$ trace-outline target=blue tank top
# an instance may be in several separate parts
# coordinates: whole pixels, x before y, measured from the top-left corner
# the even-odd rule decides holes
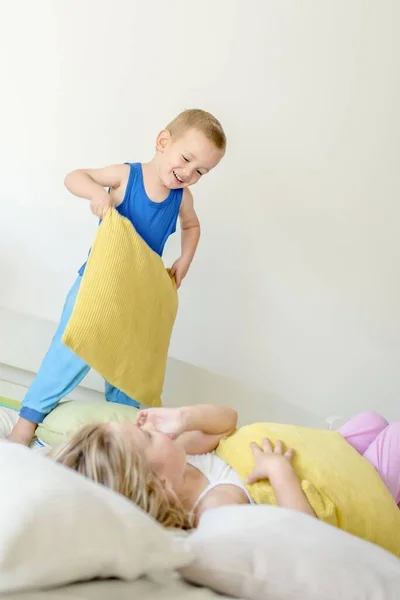
[[[162,255],[167,240],[176,230],[176,225],[182,201],[183,189],[179,189],[171,190],[167,198],[161,202],[155,202],[149,199],[145,191],[142,167],[141,163],[125,163],[130,165],[130,173],[123,201],[115,208],[121,215],[129,219],[138,233],[144,240],[157,254]],[[86,262],[78,272],[82,275],[86,266]]]

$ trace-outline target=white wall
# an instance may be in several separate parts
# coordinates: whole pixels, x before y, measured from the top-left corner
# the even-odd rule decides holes
[[[231,380],[170,357],[168,361],[166,377],[163,393],[163,405],[168,406],[192,405],[205,402],[224,405],[228,404],[238,411],[240,422],[245,423],[268,420],[272,421],[294,423],[307,426],[326,427],[329,414],[318,415],[293,405],[263,390]],[[50,343],[56,324],[44,319],[0,308],[0,322],[3,339],[9,339],[9,344],[0,343],[0,396],[22,400],[31,382]],[[104,399],[104,380],[96,373],[91,370],[80,386],[67,397],[74,400]]]
[[[320,414],[352,412],[363,407],[379,408],[390,416],[399,417],[400,368],[399,199],[400,181],[398,164],[400,43],[396,29],[400,16],[400,4],[394,0],[249,0],[245,3],[232,0],[145,0],[57,0],[17,1],[0,4],[2,77],[1,130],[0,306],[56,321],[67,290],[97,228],[84,201],[71,198],[63,188],[63,176],[71,168],[150,158],[157,131],[181,109],[197,105],[215,112],[227,129],[229,151],[222,165],[194,189],[204,234],[196,263],[182,290],[180,312],[171,349],[172,356],[241,381]],[[178,254],[178,236],[166,251],[168,263]]]

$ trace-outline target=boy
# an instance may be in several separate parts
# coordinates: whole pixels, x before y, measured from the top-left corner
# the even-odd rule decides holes
[[[156,142],[156,154],[148,164],[137,163],[111,166],[101,169],[85,169],[73,171],[66,176],[65,185],[73,195],[89,199],[92,212],[102,220],[110,207],[115,207],[119,213],[131,221],[137,231],[150,247],[161,256],[168,237],[175,232],[177,220],[179,215],[182,230],[181,255],[172,266],[171,274],[175,277],[178,289],[188,271],[196,251],[200,236],[200,226],[189,187],[217,166],[224,155],[226,147],[226,138],[220,122],[209,113],[199,109],[191,109],[179,114],[158,136]],[[76,280],[67,297],[59,325],[53,340],[34,381],[24,399],[19,419],[8,440],[30,445],[37,426],[54,407],[80,383],[91,368],[62,343],[62,336],[73,310],[85,266],[83,265]],[[138,406],[137,402],[106,382],[105,394],[108,401]]]

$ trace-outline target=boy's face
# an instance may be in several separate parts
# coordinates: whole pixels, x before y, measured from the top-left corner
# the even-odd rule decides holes
[[[184,188],[195,184],[203,176],[212,170],[220,161],[224,155],[224,151],[218,148],[201,132],[192,128],[176,139],[172,138],[169,132],[165,130],[160,133],[157,139],[158,162],[158,174],[163,184],[170,189],[175,189]]]

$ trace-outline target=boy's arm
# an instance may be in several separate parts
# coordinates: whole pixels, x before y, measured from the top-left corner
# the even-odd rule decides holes
[[[177,287],[179,288],[191,265],[200,239],[200,223],[194,208],[194,204],[193,197],[189,189],[185,187],[180,212],[181,236],[181,256],[173,265],[171,269],[171,275],[175,277]]]
[[[100,218],[104,218],[107,211],[110,207],[118,206],[122,202],[125,192],[130,170],[129,165],[120,164],[107,167],[100,169],[81,169],[70,172],[65,178],[65,184],[68,190],[76,196],[89,199],[92,212]],[[109,188],[110,192],[106,191],[104,188]]]

